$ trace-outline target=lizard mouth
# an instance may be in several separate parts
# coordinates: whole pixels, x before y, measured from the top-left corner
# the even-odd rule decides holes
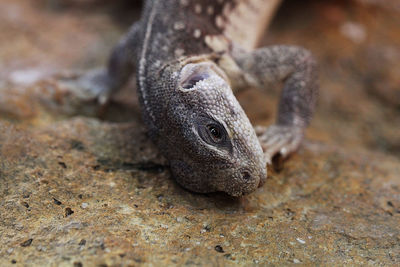
[[[266,183],[267,177],[267,173],[264,173],[260,175],[260,179],[259,181],[258,188],[260,188]]]
[[[265,183],[265,180],[267,179],[260,179],[259,183],[257,188],[261,188]]]

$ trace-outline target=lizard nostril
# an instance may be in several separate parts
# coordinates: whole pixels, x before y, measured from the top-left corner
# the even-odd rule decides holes
[[[242,175],[243,180],[247,181],[250,180],[251,176],[249,172],[248,171],[244,171],[243,170]]]

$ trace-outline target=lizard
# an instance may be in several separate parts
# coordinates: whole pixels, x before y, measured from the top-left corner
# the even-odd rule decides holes
[[[77,80],[77,84],[96,98],[102,106],[136,73],[138,95],[143,120],[147,128],[149,136],[169,162],[172,175],[181,186],[194,192],[205,193],[221,191],[233,196],[241,196],[252,192],[264,184],[267,177],[267,165],[275,154],[284,158],[298,149],[311,118],[314,109],[318,91],[318,83],[316,61],[309,51],[299,46],[278,45],[256,48],[257,40],[265,29],[267,8],[278,5],[279,0],[146,0],[143,5],[141,19],[133,24],[128,32],[113,49],[106,68],[83,75]],[[254,87],[266,90],[273,84],[283,82],[276,123],[269,127],[253,127],[234,94],[243,88]]]

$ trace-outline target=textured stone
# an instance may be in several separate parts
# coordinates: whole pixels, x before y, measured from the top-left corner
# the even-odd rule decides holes
[[[399,160],[390,156],[346,151],[321,144],[309,143],[288,161],[280,173],[270,172],[270,176],[265,186],[250,196],[234,199],[218,194],[200,195],[185,191],[172,180],[163,160],[147,139],[141,126],[134,123],[109,123],[87,118],[73,118],[28,130],[3,122],[0,127],[1,159],[0,186],[2,219],[0,224],[2,265],[9,263],[14,259],[21,263],[45,264],[51,261],[57,264],[70,264],[74,262],[106,264],[134,263],[218,264],[285,263],[326,264],[337,262],[358,264],[393,263],[400,262],[400,197]]]
[[[220,194],[195,194],[182,189],[170,176],[167,163],[147,138],[131,93],[123,91],[101,120],[92,116],[97,112],[94,105],[82,108],[56,78],[30,84],[43,74],[42,70],[98,66],[97,56],[104,58],[109,48],[96,45],[107,28],[115,37],[124,27],[106,19],[103,14],[106,7],[96,2],[98,11],[77,13],[75,9],[42,10],[44,4],[35,6],[8,0],[0,0],[0,12],[8,10],[7,16],[0,16],[0,29],[5,29],[0,36],[12,38],[13,42],[0,42],[0,72],[0,234],[0,265],[74,266],[167,265],[249,265],[266,264],[287,265],[291,263],[309,265],[400,265],[400,150],[399,113],[396,86],[400,72],[399,49],[400,31],[393,31],[400,23],[398,11],[375,6],[375,1],[349,1],[346,5],[333,1],[307,1],[301,12],[297,4],[287,3],[279,12],[265,43],[298,43],[310,48],[319,57],[321,66],[321,90],[320,105],[303,147],[286,162],[280,171],[270,168],[266,184],[251,195],[236,199]],[[277,95],[246,92],[239,96],[253,122],[267,124],[273,120]],[[340,26],[349,21],[363,25],[367,35],[365,43],[355,43],[340,34]],[[67,36],[56,31],[57,27],[66,31],[73,28],[86,46],[92,44],[93,51],[89,54],[78,45],[60,37]],[[51,40],[46,54],[41,40]],[[71,47],[65,60],[62,50]],[[50,35],[38,37],[41,29]],[[91,117],[75,114],[83,112]],[[20,71],[27,67],[31,72]],[[75,28],[80,23],[86,27]],[[353,10],[351,18],[347,10]]]

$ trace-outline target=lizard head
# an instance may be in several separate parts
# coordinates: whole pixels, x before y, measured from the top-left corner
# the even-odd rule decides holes
[[[252,192],[263,183],[266,178],[266,167],[261,146],[247,116],[236,99],[224,74],[214,63],[208,62],[190,63],[181,68],[178,81],[175,86],[176,96],[170,100],[165,116],[168,123],[168,132],[164,140],[173,175],[182,186],[190,190],[203,193],[221,191],[233,196],[239,196]]]

